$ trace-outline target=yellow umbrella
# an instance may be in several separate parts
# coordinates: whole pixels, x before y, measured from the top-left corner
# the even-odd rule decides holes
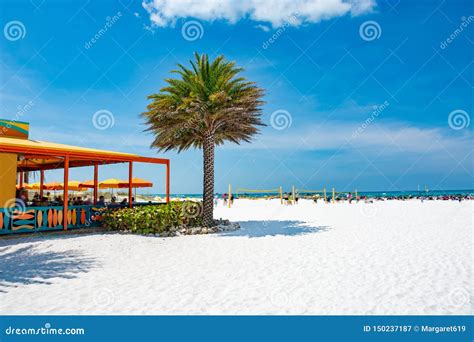
[[[29,190],[40,190],[40,183],[38,182],[34,183],[24,185],[25,188]]]
[[[90,181],[82,182],[78,185],[80,186],[78,187],[85,188],[94,188],[94,180],[88,180]]]
[[[112,178],[110,179],[109,179],[99,182],[99,188],[104,189],[111,188],[109,189],[119,188],[123,188],[124,181],[117,179]],[[128,185],[128,182],[127,183]]]
[[[152,187],[153,185],[153,183],[149,181],[138,178],[132,178],[132,187],[135,188],[148,187]],[[128,188],[128,181],[126,181],[126,185]]]
[[[16,189],[18,190],[22,188],[27,190],[30,190],[30,187],[31,185],[27,183],[23,183],[23,185],[21,188],[20,184],[18,184],[16,185]]]
[[[73,180],[69,181],[68,182],[68,189],[72,191],[84,191],[85,189],[86,188],[82,186],[81,182]],[[63,190],[64,188],[64,183],[61,183],[61,186]]]
[[[58,182],[49,182],[51,183],[47,183],[43,184],[43,189],[46,190],[63,190],[63,184]]]

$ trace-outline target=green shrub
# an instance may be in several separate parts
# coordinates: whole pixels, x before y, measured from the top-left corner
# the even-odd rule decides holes
[[[188,202],[174,201],[164,205],[152,205],[140,206],[133,208],[125,208],[107,211],[104,216],[102,221],[104,226],[111,230],[126,231],[142,234],[153,234],[165,232],[177,227],[186,226],[190,227],[202,225],[201,208],[201,203],[195,202]]]

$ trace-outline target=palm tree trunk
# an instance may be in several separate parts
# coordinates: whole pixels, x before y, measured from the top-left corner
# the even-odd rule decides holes
[[[210,226],[214,225],[213,214],[213,205],[214,183],[214,150],[215,146],[214,141],[214,134],[210,133],[206,135],[204,140],[203,151],[203,222],[205,226]]]

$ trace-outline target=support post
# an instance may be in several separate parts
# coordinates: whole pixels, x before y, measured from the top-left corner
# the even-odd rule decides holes
[[[93,201],[94,205],[96,205],[98,201],[98,163],[94,163],[94,179],[93,196]]]
[[[132,185],[133,167],[133,162],[130,161],[129,164],[129,178],[128,196],[129,208],[131,208],[133,207],[132,198]]]
[[[357,200],[358,193],[357,189],[355,189],[355,197]]]
[[[295,187],[293,184],[292,189],[292,203],[295,204],[296,204],[295,195]]]
[[[230,209],[231,205],[231,199],[232,189],[231,184],[229,184],[228,193],[228,206]]]
[[[280,201],[282,205],[283,203],[282,188],[282,187],[281,185],[279,188],[279,191]]]
[[[20,177],[19,183],[20,187],[20,189],[22,189],[24,184],[23,181],[24,180],[23,175],[23,171],[21,171],[19,175]]]
[[[323,189],[324,201],[327,202],[327,199],[326,188]]]
[[[66,155],[64,161],[64,180],[63,185],[64,183],[63,192],[63,229],[67,231],[68,225],[68,195],[69,167],[69,155]]]
[[[43,186],[44,188],[44,170],[40,170],[40,190],[39,194],[40,198],[40,201],[42,201],[44,192]]]
[[[170,201],[170,161],[168,160],[166,164],[166,202],[169,203]]]
[[[332,188],[332,203],[335,203],[335,188]]]

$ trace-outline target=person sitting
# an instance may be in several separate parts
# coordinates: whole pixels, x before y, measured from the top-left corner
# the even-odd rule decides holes
[[[53,203],[51,204],[58,206],[62,206],[64,204],[61,196],[56,196]]]
[[[97,200],[97,205],[105,206],[105,200],[104,196],[100,196],[98,202]]]
[[[127,205],[128,201],[127,202],[127,198],[123,198],[121,202],[120,201],[120,205],[125,205],[123,206]]]

